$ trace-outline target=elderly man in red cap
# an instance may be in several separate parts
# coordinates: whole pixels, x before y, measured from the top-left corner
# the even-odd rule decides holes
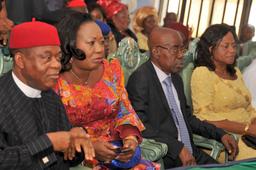
[[[82,12],[80,13],[85,13],[89,12],[87,10],[87,6],[84,0],[68,0],[67,5],[66,3],[66,7],[67,7],[75,11]]]
[[[68,120],[63,106],[60,99],[50,88],[55,85],[61,68],[60,60],[61,56],[60,45],[60,41],[55,27],[42,22],[33,21],[24,23],[16,26],[12,29],[10,36],[10,47],[14,62],[13,70],[7,73],[0,78],[0,146],[0,169],[31,170],[45,169],[56,170],[68,170],[70,165],[75,165],[79,163],[83,160],[83,152],[85,159],[93,159],[94,155],[94,150],[90,141],[89,137],[83,129],[79,127],[72,128]]]

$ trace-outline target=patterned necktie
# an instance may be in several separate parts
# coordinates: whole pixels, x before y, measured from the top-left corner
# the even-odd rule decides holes
[[[181,140],[187,149],[192,153],[193,153],[192,148],[188,131],[185,121],[182,114],[178,108],[178,106],[174,97],[174,95],[172,89],[172,82],[171,77],[167,77],[163,82],[165,84],[166,88],[166,92],[168,104],[171,111],[171,114],[173,118],[178,129],[179,129]]]

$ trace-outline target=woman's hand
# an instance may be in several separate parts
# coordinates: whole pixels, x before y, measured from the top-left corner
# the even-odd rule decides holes
[[[95,141],[94,143],[93,141],[94,150],[95,148],[96,158],[101,161],[108,162],[112,161],[117,155],[116,151],[117,147],[108,142],[100,141]]]
[[[196,165],[196,159],[194,157],[186,147],[183,147],[180,153],[179,152],[179,157],[182,163],[182,166],[191,166]]]
[[[130,160],[134,154],[137,146],[138,146],[138,141],[136,137],[134,136],[129,136],[123,139],[123,146],[121,150],[121,153],[115,158],[123,162],[126,162]]]
[[[222,142],[228,152],[229,156],[228,155],[228,160],[235,160],[236,157],[238,153],[238,144],[234,138],[228,134],[225,134],[221,139]]]

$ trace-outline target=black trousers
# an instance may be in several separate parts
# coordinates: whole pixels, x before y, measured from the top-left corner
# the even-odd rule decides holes
[[[196,160],[196,162],[198,165],[209,164],[218,164],[219,162],[214,159],[210,156],[200,149],[196,148],[194,151],[193,157],[194,156]],[[164,158],[163,160],[164,162],[165,169],[171,168],[178,167],[182,166],[182,163],[180,159],[179,158],[179,157],[176,159],[175,160],[169,157],[167,152],[167,154]]]

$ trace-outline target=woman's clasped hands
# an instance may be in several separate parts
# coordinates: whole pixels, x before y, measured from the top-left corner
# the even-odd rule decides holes
[[[104,162],[105,163],[109,163],[114,159],[124,162],[126,162],[130,160],[134,154],[137,146],[138,146],[138,142],[136,137],[134,136],[129,136],[123,139],[123,146],[121,147],[116,146],[113,144],[109,142],[101,141],[97,141],[93,142],[93,145],[95,149],[96,155],[96,159],[97,159]]]

